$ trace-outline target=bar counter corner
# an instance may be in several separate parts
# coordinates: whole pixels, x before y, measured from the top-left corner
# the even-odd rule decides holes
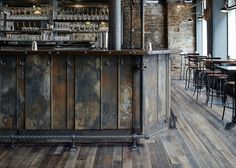
[[[0,122],[1,127],[0,132],[0,141],[10,141],[13,136],[16,140],[35,139],[58,140],[74,138],[79,141],[117,141],[132,140],[133,136],[151,135],[168,126],[168,122],[170,114],[170,104],[171,54],[179,52],[175,50],[162,49],[146,53],[142,50],[103,51],[83,50],[40,50],[36,51],[9,49],[1,49],[0,54]]]

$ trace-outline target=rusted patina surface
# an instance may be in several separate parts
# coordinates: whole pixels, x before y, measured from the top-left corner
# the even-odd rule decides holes
[[[6,56],[0,56],[0,105],[0,125],[1,129],[9,129],[16,128],[16,120],[15,122],[16,114],[16,76],[17,78],[16,71],[16,57],[10,57]]]
[[[25,71],[26,79],[26,113],[26,129],[50,129],[51,127],[51,93],[51,84],[50,80],[51,72],[51,68],[48,62],[50,60],[50,56],[35,55],[31,55],[26,57],[26,73]]]
[[[100,113],[101,91],[101,82],[100,78],[101,74],[101,68],[100,57],[82,56],[84,57],[80,57],[76,58],[76,62],[75,66],[76,70],[76,74],[75,103],[75,113],[76,129],[100,129]]]
[[[133,98],[132,100],[133,94],[133,78],[132,80],[133,74],[133,68],[132,64],[133,64],[132,60],[134,59],[130,58],[126,58],[122,56],[120,57],[119,58],[119,102],[119,115],[118,113],[119,119],[119,128],[122,129],[131,129],[132,127],[132,114]]]
[[[51,108],[52,114],[52,128],[55,129],[66,129],[67,120],[67,92],[66,94],[67,88],[67,57],[59,56],[52,56],[51,64],[52,72],[51,76],[52,88],[52,110]]]
[[[157,63],[158,71],[157,70],[158,78],[158,95],[157,99],[158,105],[158,121],[156,122],[160,122],[165,120],[169,117],[170,111],[170,83],[171,79],[170,74],[171,71],[170,66],[171,68],[170,63],[171,63],[170,59],[166,54],[162,54],[157,57],[158,61]]]
[[[17,115],[18,124],[17,128],[20,129],[25,129],[25,57],[24,55],[22,56],[18,56],[17,59],[17,87],[17,107],[18,111]]]
[[[157,100],[159,95],[158,96],[157,87],[159,87],[157,79],[158,76],[157,71],[158,67],[157,66],[157,57],[151,56],[147,56],[145,57],[146,63],[146,67],[147,67],[144,72],[144,80],[145,100],[144,105],[145,103],[145,110],[144,127],[153,125],[158,122],[157,121],[158,113],[157,109],[159,104]],[[165,77],[160,77],[161,79]]]
[[[89,132],[104,131],[116,131],[127,130],[134,133],[138,133],[143,130],[148,131],[160,122],[167,120],[169,112],[170,91],[170,65],[169,56],[165,54],[154,54],[143,56],[141,53],[133,51],[125,51],[123,56],[121,51],[117,52],[113,51],[81,51],[77,52],[73,51],[64,52],[46,51],[28,51],[26,52],[18,51],[7,52],[8,57],[0,50],[0,123],[1,129],[8,129],[31,130],[70,131],[75,130],[80,132],[85,131]],[[144,59],[145,66],[141,64]],[[141,128],[144,124],[144,129]]]
[[[118,58],[116,57],[102,57],[102,73],[101,84],[102,100],[101,119],[102,117],[101,125],[102,123],[101,128],[104,129],[117,129],[118,127],[118,76],[117,78],[118,72]]]
[[[67,129],[75,129],[75,57],[73,56],[68,55],[67,58],[67,97],[66,95],[67,101]]]
[[[141,87],[141,80],[140,76],[141,74],[139,65],[141,61],[141,56],[133,59],[133,64],[132,68],[133,74],[133,93],[132,97],[133,101],[132,111],[133,111],[132,117],[133,125],[132,127],[136,129],[140,130],[141,126]]]

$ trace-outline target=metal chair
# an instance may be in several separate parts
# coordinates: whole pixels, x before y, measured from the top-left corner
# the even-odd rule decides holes
[[[224,119],[225,111],[226,107],[227,108],[234,110],[235,108],[235,88],[234,90],[235,86],[235,82],[233,81],[227,81],[225,85],[224,94],[224,102],[223,107],[222,120]],[[233,87],[232,98],[232,102],[229,102],[228,99],[227,92],[230,87],[230,89],[231,91]]]

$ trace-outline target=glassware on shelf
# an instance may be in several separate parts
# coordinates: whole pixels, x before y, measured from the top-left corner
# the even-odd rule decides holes
[[[26,30],[25,22],[22,22],[22,29],[23,31]]]
[[[49,9],[47,7],[43,8],[39,8],[23,7],[14,7],[16,8],[11,8],[9,13],[6,17],[6,19],[19,20],[45,20],[49,19],[48,12]],[[34,15],[34,11],[35,13],[37,11],[41,14],[39,15]]]
[[[82,7],[80,8],[68,8],[61,10],[61,8],[58,8],[58,13],[54,19],[59,20],[66,20],[70,21],[77,20],[83,21],[92,20],[108,20],[109,11],[107,7],[102,7],[104,8],[98,7]]]
[[[6,22],[6,31],[14,31],[15,30],[14,26],[14,22]]]

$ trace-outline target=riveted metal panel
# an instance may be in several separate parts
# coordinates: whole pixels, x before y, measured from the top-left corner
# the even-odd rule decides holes
[[[75,129],[75,57],[73,56],[67,56],[67,129]]]
[[[140,87],[141,87],[140,75],[141,73],[139,68],[141,61],[141,57],[136,57],[133,61],[133,93],[133,111],[133,128],[137,130],[140,129],[141,125],[141,119],[140,121],[141,113],[141,91]]]
[[[25,56],[23,55],[17,57],[17,90],[17,104],[18,114],[17,121],[18,119],[18,124],[17,128],[20,129],[24,129],[25,127]]]
[[[82,56],[76,58],[76,78],[75,103],[76,101],[75,108],[75,117],[76,129],[100,129],[100,101],[101,83],[100,78],[101,72],[100,57],[92,56]]]
[[[50,60],[50,56],[35,55],[31,55],[26,57],[26,129],[50,129],[51,127],[51,108],[51,98],[50,73],[50,65],[48,65],[48,61]]]
[[[152,55],[149,55],[145,56],[145,64],[147,68],[145,69],[144,74],[144,88],[145,92],[144,94],[145,100],[144,98],[145,112],[144,126],[147,127],[154,125],[157,123],[158,109],[157,111],[158,105],[158,94],[157,89],[158,85],[157,76],[158,69],[157,64],[157,57]],[[165,77],[160,77],[163,78]]]
[[[3,129],[12,129],[16,128],[16,98],[17,94],[16,87],[16,77],[17,79],[16,70],[16,57],[0,56],[0,62],[1,60],[0,69],[0,127]]]
[[[53,129],[66,129],[66,125],[67,107],[67,93],[66,95],[67,87],[67,58],[64,56],[53,56],[51,61],[52,65],[51,64],[52,70],[52,74],[51,78],[52,82],[52,111],[53,117],[52,122]]]
[[[117,61],[118,61],[117,57],[102,57],[102,76],[101,80],[102,92],[102,111],[101,109],[102,115],[101,114],[102,122],[101,120],[102,125],[102,129],[117,129],[118,127],[118,75],[118,66]]]
[[[122,57],[122,55],[119,59],[119,103],[119,129],[131,129],[132,127],[132,114],[133,98],[132,96],[133,92],[133,78],[132,80],[133,74],[133,66],[132,57]]]

